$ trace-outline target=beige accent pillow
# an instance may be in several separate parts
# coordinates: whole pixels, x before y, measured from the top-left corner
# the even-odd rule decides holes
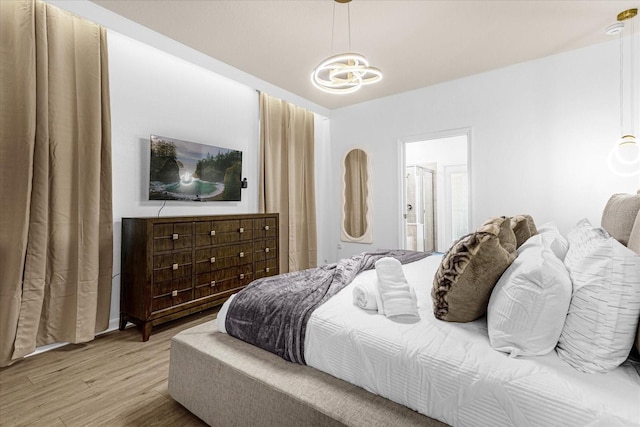
[[[478,232],[488,232],[497,235],[502,246],[510,253],[516,252],[517,239],[511,226],[511,219],[508,217],[502,216],[500,217],[494,217],[490,218],[475,231]]]
[[[609,234],[621,243],[627,247],[633,226],[640,209],[640,195],[626,194],[613,194],[604,208],[601,225]]]
[[[497,234],[490,232],[475,232],[464,237],[454,244],[444,257],[435,275],[431,294],[433,301],[435,318],[452,322],[469,322],[477,319],[485,314],[491,293],[496,283],[506,269],[516,257],[516,253],[509,253],[501,244]]]
[[[516,239],[516,248],[519,248],[527,239],[538,233],[533,218],[529,215],[524,214],[522,215],[517,215],[511,218],[511,226],[514,232]]]

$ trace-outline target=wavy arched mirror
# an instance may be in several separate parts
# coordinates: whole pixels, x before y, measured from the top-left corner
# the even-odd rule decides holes
[[[370,185],[370,172],[368,155],[363,149],[352,149],[346,155],[344,159],[343,215],[341,240],[347,242],[368,243],[372,243],[371,219],[370,198],[371,194]]]

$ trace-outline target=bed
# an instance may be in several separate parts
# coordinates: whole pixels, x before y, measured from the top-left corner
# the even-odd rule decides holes
[[[414,295],[419,318],[390,317],[354,304],[354,289],[370,286],[379,278],[377,268],[365,268],[311,311],[305,323],[301,358],[276,355],[227,335],[227,316],[234,300],[224,303],[217,320],[180,333],[172,339],[169,388],[171,396],[210,425],[437,425],[476,426],[483,425],[640,426],[640,377],[638,365],[628,358],[640,317],[640,264],[634,254],[625,250],[640,243],[640,195],[614,195],[605,208],[602,224],[610,233],[582,222],[564,238],[552,226],[532,228],[530,217],[492,219],[475,231],[489,238],[505,256],[506,268],[489,272],[498,278],[483,295],[474,294],[471,302],[485,305],[481,315],[473,320],[456,318],[460,314],[478,316],[455,291],[459,283],[451,284],[451,275],[442,274],[443,266],[452,260],[454,247],[445,255],[433,255],[404,263],[400,269]],[[589,247],[588,238],[615,248],[622,270],[613,269],[614,275],[624,276],[624,311],[594,320],[595,327],[614,327],[617,333],[604,335],[604,347],[617,347],[609,354],[596,353],[592,358],[582,346],[598,343],[600,336],[590,336],[586,343],[572,338],[572,334],[580,333],[583,293],[594,289],[587,273],[579,269],[580,258],[588,271],[603,260],[601,252],[584,254],[578,248]],[[523,290],[519,275],[528,256],[540,258],[565,250],[570,291],[563,296],[556,285],[540,301],[553,313],[545,315],[544,332],[540,338],[529,328],[525,337],[511,330],[523,312],[532,317],[532,309],[501,304],[501,298],[514,300],[513,283],[520,283],[516,289]],[[543,264],[536,277],[544,282],[554,270],[547,264]],[[444,298],[436,285],[439,276],[448,293]],[[623,250],[611,242],[610,235],[625,245]],[[505,309],[511,322],[502,325]],[[563,321],[550,321],[560,311]],[[617,337],[623,329],[627,337],[621,340]],[[555,336],[549,349],[549,335]],[[524,268],[530,280],[533,273]],[[608,335],[617,335],[611,343]],[[616,318],[613,326],[608,318]],[[456,311],[456,304],[465,309]]]

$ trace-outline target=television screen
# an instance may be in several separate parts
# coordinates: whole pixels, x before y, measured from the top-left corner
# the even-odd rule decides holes
[[[241,201],[241,195],[242,152],[235,150],[185,141],[151,134],[150,141],[150,165],[149,200],[213,201]]]

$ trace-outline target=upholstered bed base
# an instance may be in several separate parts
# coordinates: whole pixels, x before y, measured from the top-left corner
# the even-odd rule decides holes
[[[412,410],[307,366],[290,363],[272,354],[217,331],[215,320],[178,333],[172,340],[170,354],[169,393],[177,401],[208,424],[214,426],[380,426],[445,426],[445,424],[422,415]]]

